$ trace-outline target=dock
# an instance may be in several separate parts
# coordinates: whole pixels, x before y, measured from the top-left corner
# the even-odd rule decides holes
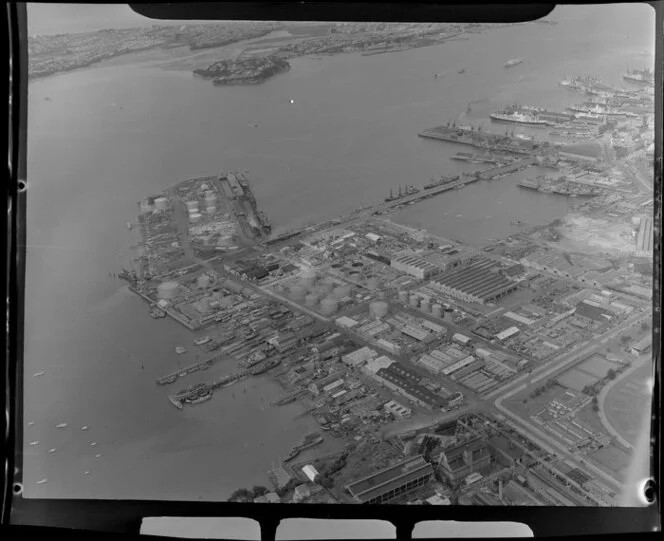
[[[183,377],[196,371],[201,370],[205,370],[213,365],[217,361],[221,360],[221,355],[216,356],[211,358],[166,375],[156,379],[156,383],[159,385],[166,385],[175,382],[179,377]]]

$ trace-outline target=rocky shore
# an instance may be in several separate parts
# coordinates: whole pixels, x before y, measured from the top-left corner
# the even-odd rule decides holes
[[[271,77],[278,74],[289,70],[290,66],[289,62],[283,59],[272,57],[264,57],[262,58],[250,58],[218,61],[204,69],[198,69],[194,70],[193,75],[213,80],[214,85],[260,84]]]

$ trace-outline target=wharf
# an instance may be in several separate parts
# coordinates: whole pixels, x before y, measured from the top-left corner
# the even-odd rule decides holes
[[[533,156],[536,152],[534,150],[520,147],[516,145],[505,144],[501,141],[506,137],[493,134],[483,134],[475,132],[473,135],[458,135],[454,133],[446,133],[434,129],[428,129],[418,133],[418,137],[440,140],[460,144],[465,144],[488,151],[499,152],[507,152],[515,154]]]
[[[210,367],[216,362],[222,358],[219,355],[177,371],[156,379],[156,384],[163,385],[174,383],[179,377],[183,377],[196,371],[201,370],[205,370]]]

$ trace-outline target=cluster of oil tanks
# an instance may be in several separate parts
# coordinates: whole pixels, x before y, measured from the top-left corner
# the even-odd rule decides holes
[[[416,294],[410,294],[406,291],[398,291],[398,297],[399,301],[410,306],[410,307],[419,309],[426,313],[430,313],[436,317],[443,318],[444,309],[442,304],[434,302],[431,298]]]
[[[364,285],[368,290],[375,291],[380,287],[380,279],[376,276],[364,272],[362,263],[356,262],[351,265],[350,267],[346,266],[343,268],[339,269],[347,279],[359,285]],[[337,265],[339,268],[341,265]]]
[[[350,296],[351,292],[351,287],[346,285],[338,285],[333,279],[329,278],[318,279],[315,272],[311,269],[307,269],[302,272],[299,281],[289,288],[288,296],[297,302],[304,304],[307,308],[317,309],[324,315],[332,315],[338,310],[340,301],[345,298]]]

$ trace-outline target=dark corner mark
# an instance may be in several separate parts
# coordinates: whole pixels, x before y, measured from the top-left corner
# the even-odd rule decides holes
[[[467,2],[460,1],[420,0],[416,2],[378,2],[371,0],[362,2],[348,1],[325,2],[321,1],[306,2],[282,1],[258,2],[195,2],[160,4],[156,3],[129,4],[130,8],[140,15],[159,20],[264,20],[332,22],[342,20],[346,22],[382,22],[419,23],[438,22],[461,23],[515,23],[531,21],[544,17],[553,11],[555,3],[542,4],[525,2],[508,4]]]

